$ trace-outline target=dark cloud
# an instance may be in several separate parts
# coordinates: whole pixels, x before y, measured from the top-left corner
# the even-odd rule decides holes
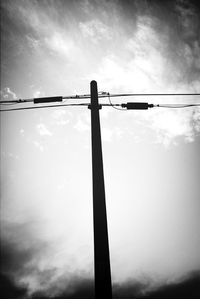
[[[23,250],[19,248],[19,244],[15,244],[15,243],[11,241],[10,243],[5,242],[1,242],[1,270],[4,272],[15,273],[20,271],[20,269],[23,269],[24,265],[29,262],[32,258],[34,254],[34,250],[32,249],[25,249]]]
[[[86,45],[87,41],[81,35],[81,29],[84,25],[87,30],[93,32],[90,42],[90,49],[92,52],[99,53],[99,60],[102,56],[110,53],[108,49],[124,60],[127,54],[125,48],[130,38],[135,39],[135,34],[139,26],[143,23],[138,18],[145,17],[149,18],[150,23],[144,21],[144,25],[152,29],[159,39],[160,43],[158,46],[153,40],[142,40],[140,47],[140,53],[145,52],[149,44],[161,53],[162,57],[166,59],[166,71],[163,75],[167,81],[185,83],[191,83],[197,81],[200,75],[200,14],[198,1],[179,0],[175,1],[171,0],[163,1],[154,0],[134,1],[128,0],[96,1],[92,0],[84,1],[31,1],[27,2],[19,1],[9,1],[2,1],[2,39],[4,46],[2,49],[3,73],[6,74],[10,68],[17,68],[19,59],[16,57],[26,58],[29,65],[33,59],[32,55],[38,46],[47,56],[48,54],[48,48],[46,42],[53,34],[50,24],[55,26],[57,30],[65,29],[68,36],[72,30],[76,41],[76,46],[85,44],[81,51],[84,51],[84,60],[87,56]],[[101,30],[96,30],[101,23],[95,22],[90,24],[89,22],[95,19],[103,23],[110,33],[110,39],[103,37],[100,38]],[[103,51],[96,45],[104,44]],[[133,50],[130,59],[134,57]]]
[[[200,272],[196,272],[191,274],[191,276],[187,276],[189,277],[183,281],[179,283],[169,284],[167,284],[154,291],[145,294],[144,298],[155,299],[160,299],[158,298],[166,299],[170,298],[179,299],[185,298],[190,299],[195,298],[199,298],[200,294]]]
[[[21,278],[25,277],[31,274],[37,275],[41,282],[41,284],[49,280],[49,277],[53,275],[54,269],[39,271],[37,263],[35,261],[39,260],[41,256],[46,250],[50,245],[43,241],[36,238],[33,232],[38,224],[28,222],[24,224],[17,224],[13,225],[4,223],[2,224],[3,228],[1,236],[1,242],[0,246],[1,252],[1,272],[7,275],[12,279],[19,285],[21,285]]]
[[[0,293],[2,298],[7,299],[20,299],[24,298],[27,293],[27,289],[24,287],[20,287],[15,285],[13,281],[5,275],[1,274],[0,275]]]
[[[40,288],[42,291],[35,289],[32,294],[33,295],[26,298],[35,299],[46,299],[50,298],[57,299],[90,299],[94,298],[94,281],[84,276],[84,273],[71,274],[68,278],[68,274],[57,277],[57,280],[52,279],[55,275],[56,269],[49,269],[39,270],[36,264],[32,263],[43,251],[47,247],[42,243],[32,244],[26,247],[20,246],[19,239],[17,243],[12,234],[17,234],[18,238],[28,238],[28,233],[25,225],[20,225],[15,227],[11,233],[11,228],[7,227],[9,236],[1,241],[1,287],[1,293],[4,299],[24,299],[26,295],[30,294],[29,286],[21,282],[19,278],[30,274],[36,277],[40,282]],[[155,287],[156,283],[149,280],[139,280],[129,281],[119,284],[114,284],[113,289],[113,299],[134,299],[145,298],[154,299],[161,298],[165,299],[172,298],[176,299],[189,298],[199,298],[200,292],[200,272],[194,272],[178,282],[164,284],[159,287]]]
[[[146,288],[148,286],[144,283],[137,282],[133,283],[127,283],[120,285],[113,285],[113,299],[138,299],[142,298],[153,299],[179,299],[186,298],[188,299],[199,298],[200,294],[200,273],[193,273],[189,278],[182,282],[178,283],[171,284],[167,284],[153,291],[143,293]],[[72,294],[63,294],[60,296],[54,298],[56,299],[65,299],[63,298],[70,299],[90,299],[94,298],[93,286],[92,282],[86,282],[82,281],[82,282],[77,283],[75,292]],[[47,298],[40,296],[36,296],[35,299],[47,299]]]
[[[200,294],[200,273],[193,273],[190,277],[179,283],[167,284],[155,290],[144,293],[145,285],[141,283],[127,283],[120,285],[114,285],[113,290],[113,299],[161,299],[180,299],[184,298],[188,299],[199,298]],[[59,295],[53,297],[50,295],[47,296],[39,292],[34,294],[30,299],[46,299],[50,298],[55,299],[94,299],[94,286],[92,281],[83,279],[81,280],[73,280],[73,287],[70,292],[66,291]],[[1,293],[4,299],[23,299],[27,293],[26,289],[23,287],[17,287],[9,278],[4,275],[1,275]]]
[[[120,286],[115,286],[113,294],[114,299],[137,299],[141,298],[154,299],[177,299],[188,298],[186,299],[195,298],[199,298],[200,294],[200,272],[193,273],[182,281],[178,283],[170,283],[151,290],[148,288],[148,284],[143,283],[126,283]]]
[[[75,278],[71,281],[70,289],[69,286],[61,294],[54,297],[52,298],[55,299],[82,299],[86,298],[89,299],[93,299],[94,297],[94,285],[93,281],[82,278],[83,279]],[[49,298],[49,296],[45,296],[41,293],[35,293],[32,298],[33,299],[45,299]]]
[[[92,282],[87,278],[87,274],[76,272],[75,274],[66,272],[59,274],[57,269],[50,265],[49,268],[42,269],[37,265],[42,256],[45,255],[45,250],[52,245],[40,240],[38,240],[34,235],[29,232],[34,230],[34,224],[27,223],[13,226],[6,224],[7,232],[7,236],[5,236],[5,232],[1,238],[1,244],[0,248],[1,258],[1,282],[2,294],[4,294],[4,299],[24,299],[24,294],[29,294],[30,298],[47,298],[51,297],[56,298],[79,298],[79,294],[87,294],[87,298],[92,298],[93,291]],[[33,289],[28,284],[37,282],[37,286]],[[27,281],[26,277],[32,277],[31,282],[28,278],[28,282],[24,283],[24,280]],[[61,294],[65,294],[60,297],[57,295]],[[29,228],[31,224],[32,229]],[[4,224],[4,230],[5,228],[5,222]]]

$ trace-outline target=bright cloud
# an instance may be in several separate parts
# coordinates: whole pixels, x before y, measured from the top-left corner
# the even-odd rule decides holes
[[[35,140],[32,141],[32,142],[34,146],[40,150],[42,153],[44,151],[44,147],[39,141]]]
[[[12,91],[9,87],[8,87],[4,88],[4,89],[0,91],[1,96],[4,100],[8,99],[6,100],[16,100],[17,98],[17,97],[16,93]]]
[[[44,92],[41,91],[41,90],[37,90],[33,93],[33,97],[36,98],[40,97],[44,97]]]
[[[61,109],[56,110],[52,113],[53,123],[53,125],[63,126],[69,123],[72,117],[72,114],[70,112],[60,108]]]
[[[111,40],[112,38],[112,29],[99,20],[93,20],[91,21],[83,23],[81,21],[79,24],[80,29],[84,36],[84,37],[88,37],[90,38],[92,42],[96,43],[101,41],[102,40]]]
[[[38,133],[42,136],[52,136],[52,132],[49,131],[51,130],[48,130],[46,126],[44,125],[46,124],[41,123],[37,125],[37,129]]]
[[[152,120],[151,126],[157,133],[157,143],[163,143],[167,147],[172,144],[177,144],[177,137],[183,137],[186,142],[190,142],[194,141],[195,137],[199,132],[200,110],[195,108],[195,112],[190,109],[183,111],[173,111],[171,108],[171,111],[164,111],[161,113],[156,113]]]
[[[84,113],[81,113],[76,122],[74,125],[74,128],[80,132],[86,132],[91,130],[90,127],[90,117],[89,119],[88,114]]]
[[[73,41],[68,37],[61,34],[57,32],[56,32],[50,36],[45,38],[44,40],[46,44],[49,48],[51,50],[58,54],[59,54],[63,57],[69,57],[69,55],[73,55],[72,54],[75,49],[75,46]]]

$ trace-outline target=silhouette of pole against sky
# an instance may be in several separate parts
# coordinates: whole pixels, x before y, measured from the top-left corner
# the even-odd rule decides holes
[[[111,271],[110,266],[109,243],[108,239],[107,216],[106,211],[105,192],[104,179],[103,162],[102,151],[101,134],[99,112],[101,105],[99,105],[98,98],[97,82],[93,80],[90,84],[91,92],[91,105],[89,105],[89,109],[91,109],[91,127],[92,149],[92,167],[93,189],[93,212],[94,234],[94,263],[95,285],[95,299],[101,299],[105,298],[112,299]]]
[[[31,109],[51,108],[69,106],[87,106],[91,111],[91,128],[92,150],[92,169],[93,191],[93,218],[94,240],[94,261],[95,295],[95,299],[112,299],[112,288],[110,262],[109,247],[108,235],[107,218],[105,196],[104,175],[103,166],[102,147],[99,111],[103,106],[109,106],[115,108],[119,106],[121,110],[144,110],[155,107],[168,108],[183,108],[200,106],[200,103],[189,104],[185,103],[181,104],[149,104],[145,102],[131,102],[119,104],[113,104],[110,99],[111,97],[130,96],[190,96],[199,96],[199,93],[191,94],[192,93],[166,94],[136,94],[132,93],[126,94],[112,94],[105,92],[101,92],[98,96],[97,81],[90,81],[90,95],[61,96],[12,100],[0,100],[0,104],[4,105],[15,104],[20,104],[30,102],[37,104],[53,102],[62,102],[63,99],[87,99],[91,98],[91,103],[76,103],[78,104],[71,103],[59,105],[50,105],[43,106],[0,109],[1,112]],[[99,104],[98,97],[103,98],[108,97],[111,104]]]

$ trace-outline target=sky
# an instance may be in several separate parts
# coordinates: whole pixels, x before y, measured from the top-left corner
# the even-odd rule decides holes
[[[140,0],[112,0],[108,1],[76,0],[67,1],[58,0],[22,1],[1,0],[1,100],[11,100],[46,96],[86,94],[90,93],[90,81],[97,80],[98,90],[111,93],[200,93],[200,12],[197,1],[178,0],[172,1]],[[119,291],[123,287],[133,290],[130,286],[139,285],[139,294],[145,294],[162,286],[178,283],[200,271],[200,189],[199,185],[200,169],[200,108],[169,109],[155,108],[145,111],[120,111],[107,106],[100,111],[101,123],[111,268],[113,286]],[[1,112],[1,223],[2,271],[17,287],[26,289],[26,298],[39,294],[51,298],[65,294],[66,298],[75,293],[80,285],[93,281],[94,273],[93,242],[92,185],[90,110],[86,107],[60,107],[54,108]],[[128,101],[147,101],[151,103],[200,103],[200,98],[196,96],[170,97],[111,98],[114,103],[124,103]],[[1,108],[29,107],[34,104],[17,104]],[[78,99],[64,102],[79,103]],[[109,103],[106,97],[101,103]]]

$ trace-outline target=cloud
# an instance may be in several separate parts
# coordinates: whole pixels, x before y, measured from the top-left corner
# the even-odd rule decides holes
[[[82,22],[79,23],[79,26],[82,33],[84,37],[89,38],[90,38],[91,42],[97,43],[102,41],[103,40],[111,40],[112,38],[112,33],[111,29],[102,22],[101,21],[96,19],[97,20],[92,20],[84,23]]]
[[[52,136],[52,132],[49,131],[45,125],[46,124],[41,123],[36,126],[37,128],[38,133],[42,136]]]
[[[16,285],[15,284],[13,280],[9,277],[1,273],[0,275],[1,293],[4,298],[15,299],[19,299],[28,297],[27,296],[27,290],[25,286],[24,287],[20,287]]]
[[[74,294],[81,284],[86,285],[91,282],[90,274],[86,271],[80,269],[79,272],[74,266],[74,270],[70,264],[69,255],[66,259],[66,265],[60,266],[58,262],[59,258],[55,256],[55,248],[56,244],[51,240],[47,240],[47,238],[39,236],[38,233],[39,228],[42,223],[30,220],[22,223],[3,223],[4,229],[6,226],[6,235],[5,232],[1,235],[1,255],[2,259],[1,264],[1,273],[9,277],[18,289],[25,289],[27,293],[30,297],[34,294],[40,293],[44,296],[48,296],[55,297],[62,293],[69,294]]]
[[[200,72],[199,65],[200,59],[199,42],[197,34],[200,27],[199,21],[195,22],[199,12],[187,1],[180,1],[170,8],[166,7],[169,12],[169,19],[172,11],[179,17],[171,22],[164,20],[156,11],[160,8],[156,3],[148,14],[145,9],[143,14],[136,14],[136,20],[132,35],[125,34],[125,39],[123,55],[121,55],[116,51],[112,54],[105,55],[102,59],[98,69],[92,76],[97,80],[102,89],[111,93],[129,92],[134,93],[151,93],[200,93]],[[167,147],[174,144],[178,144],[178,137],[183,138],[185,142],[192,142],[199,133],[200,120],[199,119],[199,108],[192,109],[172,110],[161,110],[156,108],[149,113],[137,115],[140,124],[145,124],[156,133],[156,142],[160,143]],[[197,97],[176,99],[176,98],[166,98],[169,103],[192,103],[199,102]],[[164,100],[163,98],[155,98],[152,102],[162,104]],[[144,101],[150,101],[153,99],[144,97]]]
[[[197,5],[195,5],[195,1],[179,0],[175,2],[175,8],[178,13],[180,23],[182,28],[181,29],[181,33],[184,39],[187,40],[192,38],[193,39],[198,39],[198,33],[199,24],[198,11],[197,9],[198,4],[196,3]]]
[[[42,152],[44,151],[44,146],[40,144],[42,143],[38,142],[40,141],[34,140],[33,139],[32,144]]]
[[[41,45],[40,41],[32,36],[27,35],[26,37],[28,44],[31,49],[35,51],[39,51]]]
[[[76,51],[76,48],[74,43],[72,39],[69,38],[69,36],[67,36],[58,32],[55,32],[49,36],[44,38],[44,41],[46,45],[49,49],[57,54],[62,55],[60,56],[69,58],[72,54],[75,55],[74,51]]]
[[[200,108],[199,107],[193,109],[189,108],[177,110],[173,109],[166,109],[161,111],[157,110],[156,112],[152,111],[152,115],[146,116],[147,122],[150,128],[156,132],[157,138],[156,142],[163,144],[167,149],[171,145],[177,145],[178,139],[176,138],[182,137],[185,142],[193,142],[196,136],[198,136],[200,131]],[[156,109],[162,109],[161,107]]]
[[[114,286],[114,295],[116,299],[144,298],[155,299],[160,298],[165,299],[171,298],[175,299],[188,298],[197,298],[200,290],[199,281],[200,283],[200,273],[198,272],[190,273],[190,274],[176,282],[164,282],[161,286],[152,287],[150,280],[141,282],[139,281],[131,282],[131,281],[124,284]]]
[[[61,26],[61,22],[56,19],[60,20],[60,17],[53,2],[49,1],[48,2],[44,1],[44,6],[37,2],[29,2],[22,4],[22,1],[18,1],[15,3],[11,3],[9,0],[8,3],[4,3],[4,7],[11,15],[13,14],[16,19],[21,20],[21,26],[23,23],[25,34],[25,40],[21,41],[24,43],[27,42],[28,45],[34,53],[38,55],[51,54],[55,54],[59,55],[63,58],[67,58],[70,59],[72,55],[77,49],[73,39],[67,29],[67,25],[68,21],[66,21],[66,26]],[[46,10],[47,7],[48,13]]]
[[[130,281],[123,284],[113,284],[113,297],[117,299],[140,299],[144,298],[151,299],[155,299],[159,298],[166,299],[170,298],[174,299],[191,298],[198,298],[199,293],[200,289],[199,282],[200,284],[200,275],[198,272],[194,272],[183,278],[180,281],[175,283],[171,282],[166,282],[162,285],[155,288],[148,288],[150,282],[145,281]],[[35,293],[33,298],[38,299],[47,299],[51,297],[53,299],[84,299],[82,298],[93,299],[94,297],[94,281],[87,279],[81,279],[78,277],[74,277],[74,278],[70,285],[70,289],[64,291],[56,295],[46,293],[39,291]],[[3,291],[4,298],[14,299],[18,298],[20,299],[26,297],[27,299],[27,290],[25,286],[20,287],[15,285],[16,284],[5,275],[1,275],[1,284],[3,287],[4,293]]]
[[[134,90],[136,92],[140,90],[144,91],[151,85],[152,87],[152,80],[144,70],[133,61],[124,61],[120,58],[114,55],[108,55],[103,58],[100,66],[97,72],[92,75],[99,83],[102,89],[111,93],[118,92],[125,92],[123,91],[129,92]]]
[[[74,126],[74,128],[80,132],[90,131],[90,125],[84,121],[83,121],[80,117],[77,122]]]
[[[40,90],[36,90],[33,94],[33,96],[34,98],[43,97],[45,96],[44,92]],[[34,87],[34,86],[33,85],[33,87]]]
[[[0,91],[0,94],[3,100],[16,100],[17,98],[17,97],[16,93],[12,91],[9,87],[5,87],[4,89]]]
[[[61,109],[56,110],[52,113],[53,123],[53,125],[63,126],[70,123],[72,116],[72,114],[70,112],[60,108]]]
[[[25,285],[20,287],[20,286],[15,284],[15,282],[6,275],[2,274],[0,276],[1,287],[2,285],[1,293],[4,298],[15,299],[20,299],[25,298],[29,299],[33,298],[38,299],[50,299],[48,298],[57,299],[84,299],[82,298],[93,299],[94,297],[94,282],[88,279],[81,279],[77,277],[76,278],[75,276],[73,281],[71,281],[70,290],[68,289],[63,291],[63,292],[56,295],[54,293],[45,293],[41,291],[37,291],[33,296],[33,297],[29,294],[27,289]],[[63,280],[63,284],[65,283]]]

